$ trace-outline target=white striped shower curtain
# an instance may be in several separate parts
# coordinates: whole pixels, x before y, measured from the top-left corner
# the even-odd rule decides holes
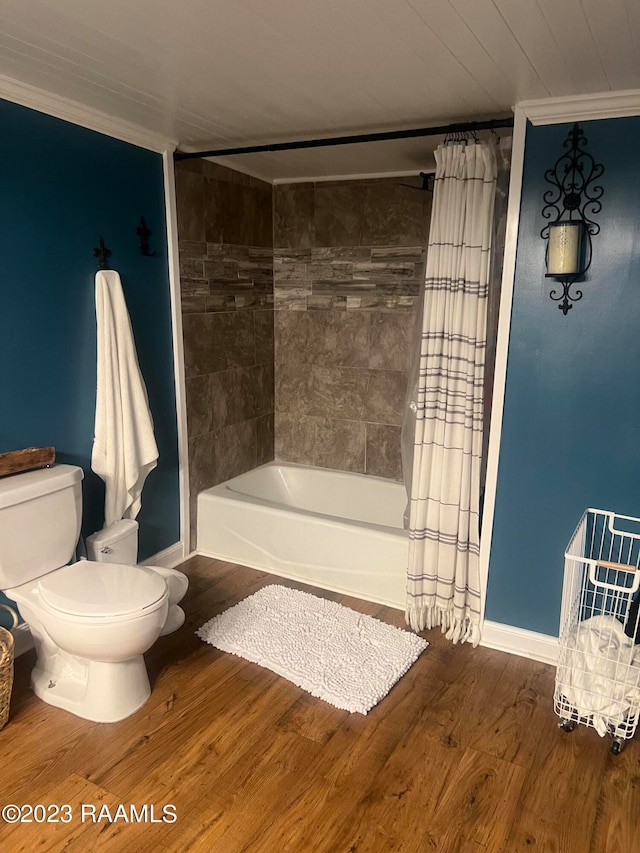
[[[486,337],[486,308],[497,166],[493,143],[445,143],[436,150],[436,175],[426,268],[412,474],[409,507],[409,549],[406,622],[416,631],[439,625],[453,643],[469,641],[475,646],[480,641],[481,595],[479,572],[479,512],[483,417],[483,386]]]

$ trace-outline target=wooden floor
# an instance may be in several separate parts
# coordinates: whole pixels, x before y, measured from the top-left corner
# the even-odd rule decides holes
[[[424,634],[432,644],[407,674],[367,716],[339,711],[272,673],[201,642],[193,633],[202,623],[265,584],[279,580],[272,576],[218,561],[195,558],[184,564],[192,585],[184,604],[188,619],[181,631],[161,639],[146,657],[153,687],[151,699],[138,713],[118,724],[94,724],[49,706],[33,696],[27,684],[34,653],[18,658],[10,723],[0,733],[0,804],[71,805],[70,823],[0,823],[1,851],[212,851],[370,853],[437,851],[553,851],[557,853],[632,853],[640,850],[640,752],[634,740],[618,758],[609,755],[609,743],[583,727],[568,735],[558,730],[552,707],[554,668],[484,648],[452,647],[437,630]],[[380,619],[403,627],[402,613],[345,597],[316,591]],[[131,805],[139,816],[147,804],[146,822],[137,823]]]

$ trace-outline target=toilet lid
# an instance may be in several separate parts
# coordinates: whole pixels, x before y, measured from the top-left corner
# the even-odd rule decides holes
[[[71,615],[84,616],[109,616],[124,615],[137,612],[152,605],[164,596],[167,590],[166,582],[159,574],[142,566],[133,566],[111,563],[104,563],[82,560],[53,572],[38,580],[38,588],[44,602],[55,609]]]

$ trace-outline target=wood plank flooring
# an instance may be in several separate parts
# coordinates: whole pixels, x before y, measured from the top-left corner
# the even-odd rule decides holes
[[[119,724],[94,724],[47,705],[31,694],[28,684],[34,653],[18,658],[10,722],[0,733],[0,803],[70,805],[70,822],[0,824],[1,851],[213,851],[217,853],[423,853],[542,851],[552,853],[632,853],[640,850],[640,752],[634,739],[618,758],[609,755],[609,741],[582,727],[568,735],[558,730],[552,706],[554,668],[489,649],[451,646],[438,631],[424,633],[431,645],[383,701],[366,716],[339,711],[266,670],[202,643],[193,632],[205,621],[267,583],[279,582],[317,593],[404,628],[404,614],[385,607],[318,590],[232,564],[196,557],[182,566],[190,578],[185,627],[160,640],[146,657],[153,688],[151,699],[139,712]]]

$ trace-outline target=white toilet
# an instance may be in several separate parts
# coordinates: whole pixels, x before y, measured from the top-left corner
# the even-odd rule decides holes
[[[61,464],[0,479],[0,589],[16,603],[33,636],[38,658],[31,676],[32,690],[43,700],[84,718],[99,722],[116,722],[139,710],[151,693],[143,655],[161,634],[177,629],[184,620],[184,613],[178,604],[187,590],[188,578],[180,572],[169,569],[136,565],[138,525],[134,520],[124,520],[88,538],[89,559],[69,564],[78,542],[82,518],[81,468]]]

